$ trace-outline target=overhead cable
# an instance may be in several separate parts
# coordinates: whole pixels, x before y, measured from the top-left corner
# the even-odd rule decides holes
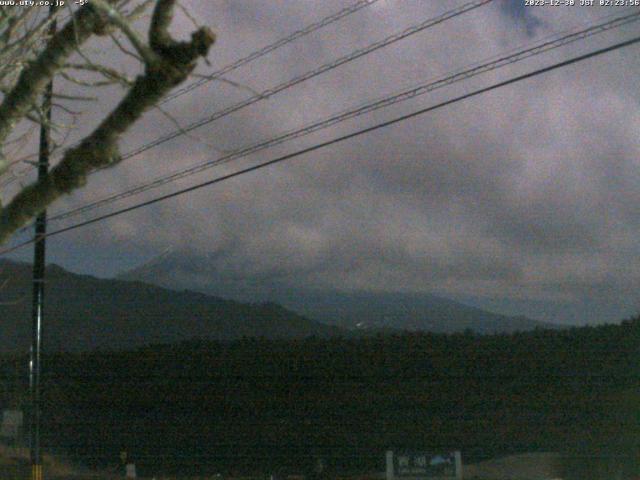
[[[197,164],[137,185],[122,192],[110,195],[50,217],[50,221],[57,221],[72,217],[161,186],[229,162],[294,139],[302,137],[345,121],[425,94],[460,81],[503,67],[615,28],[640,20],[640,11],[635,13],[614,19],[550,41],[543,42],[533,46],[440,78],[356,107],[272,138],[233,151],[218,158]]]
[[[50,237],[81,228],[172,198],[246,174],[336,144],[425,114],[473,97],[552,71],[625,47],[640,43],[640,36],[635,38],[622,42],[545,67],[514,77],[454,98],[372,126],[308,147],[299,150],[207,181],[124,208],[50,232],[45,236]],[[0,255],[9,253],[32,243],[36,240],[33,238],[14,246],[0,251]]]
[[[342,9],[284,37],[247,55],[192,83],[170,94],[161,101],[160,105],[164,104],[189,92],[207,83],[221,78],[225,75],[278,49],[331,24],[376,3],[381,0],[358,0],[353,4]],[[15,175],[7,182],[5,181],[0,187],[5,187],[16,179]]]

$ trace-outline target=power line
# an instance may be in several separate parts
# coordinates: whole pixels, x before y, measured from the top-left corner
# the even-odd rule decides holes
[[[426,20],[352,52],[329,63],[308,71],[289,80],[251,96],[237,103],[218,111],[187,126],[173,131],[122,155],[121,161],[129,159],[166,142],[172,140],[189,132],[245,108],[258,102],[269,98],[281,92],[355,60],[432,27],[489,3],[494,0],[476,0]],[[0,187],[4,187],[13,182],[12,178]],[[111,167],[102,167],[93,172],[103,170]]]
[[[123,155],[122,160],[128,159],[191,131],[251,105],[304,82],[378,50],[470,11],[492,2],[494,0],[476,0],[446,12],[436,17],[424,21],[348,54],[333,61],[320,66],[254,95],[242,101],[218,111],[183,128],[169,133],[137,148]]]
[[[326,147],[384,128],[476,96],[555,70],[622,48],[635,44],[640,42],[640,36],[629,40],[585,54],[503,81],[494,84],[454,98],[372,126],[308,147],[299,150],[241,170],[228,174],[149,200],[88,220],[50,232],[46,236],[54,236],[114,217],[175,197],[243,175]],[[32,243],[36,240],[31,239],[14,246],[0,251],[0,255],[9,253]]]
[[[258,50],[225,66],[203,78],[172,93],[161,101],[160,105],[164,104],[205,84],[220,78],[229,73],[278,49],[282,47],[348,16],[355,13],[364,8],[372,5],[380,0],[358,0],[353,4],[342,9],[309,25]],[[4,187],[15,181],[15,177],[0,185]],[[71,15],[68,15],[64,20],[68,19]],[[74,144],[69,148],[74,148]]]
[[[337,21],[375,3],[380,0],[360,0],[352,5],[341,10],[289,35],[242,58],[197,81],[178,90],[165,98],[160,104],[164,104],[209,82],[215,80],[232,71],[273,51],[315,31]]]
[[[543,42],[539,44],[473,67],[446,76],[439,79],[351,109],[332,116],[328,118],[264,141],[236,150],[216,159],[192,166],[138,185],[123,192],[110,195],[51,217],[49,221],[56,221],[75,216],[114,202],[172,182],[262,150],[309,134],[359,116],[415,97],[472,77],[531,57],[626,24],[640,20],[640,11],[632,14],[616,18],[610,21],[591,26],[578,32],[572,33],[551,41]]]

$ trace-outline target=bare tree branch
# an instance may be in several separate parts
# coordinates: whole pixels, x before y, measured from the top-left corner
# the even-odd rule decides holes
[[[105,0],[92,0],[92,6],[96,8],[106,15],[112,23],[120,29],[125,35],[146,63],[150,64],[158,61],[156,53],[144,43],[137,33],[131,26],[128,20],[121,16],[117,10]]]
[[[68,22],[66,26],[51,38],[45,48],[32,64],[24,68],[11,92],[4,98],[0,108],[0,146],[4,142],[19,120],[25,116],[36,102],[38,97],[57,70],[63,67],[65,60],[74,52],[78,45],[87,40],[92,34],[101,32],[105,29],[107,20],[88,4],[78,10],[74,17],[75,21]],[[4,167],[2,158],[0,156],[0,174]]]
[[[10,235],[58,198],[85,184],[88,174],[94,170],[117,164],[121,158],[118,146],[119,139],[145,112],[156,104],[173,88],[184,81],[194,71],[198,59],[206,56],[215,39],[214,34],[206,27],[200,28],[191,34],[191,42],[176,42],[168,32],[176,0],[158,0],[153,12],[149,34],[149,48],[155,54],[145,56],[145,72],[136,78],[130,90],[115,108],[88,137],[77,146],[66,151],[62,159],[46,178],[24,188],[0,213],[0,244],[4,243]],[[31,72],[24,78],[33,78],[43,84],[58,69],[63,67],[65,58],[75,49],[78,43],[87,39],[91,33],[106,32],[105,19],[110,22],[111,16],[94,14],[100,10],[82,8],[82,15],[77,14],[75,28],[68,26],[52,39],[45,50],[54,56],[53,60],[39,57],[36,66],[24,70]],[[10,93],[15,98],[8,108],[3,104],[0,110],[0,143],[4,140],[12,125],[26,111],[37,95],[38,88],[29,88],[20,84],[15,87],[20,90],[19,94]],[[2,116],[9,115],[9,121]],[[52,52],[52,44],[57,46]],[[79,35],[78,41],[73,37]]]

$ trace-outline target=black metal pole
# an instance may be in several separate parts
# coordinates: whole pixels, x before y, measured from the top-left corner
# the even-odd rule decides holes
[[[35,236],[36,240],[34,251],[32,312],[32,338],[29,367],[31,403],[30,414],[30,457],[32,469],[32,480],[43,480],[42,457],[40,438],[41,410],[41,394],[40,387],[42,336],[42,327],[44,304],[45,251],[46,219],[46,209],[37,216],[35,226]],[[53,84],[52,79],[46,87],[42,102],[42,111],[43,117],[40,132],[38,171],[38,181],[44,181],[48,175],[50,146],[50,130]],[[56,25],[55,19],[48,30],[51,35],[55,33]],[[53,16],[55,9],[52,3],[49,14]]]

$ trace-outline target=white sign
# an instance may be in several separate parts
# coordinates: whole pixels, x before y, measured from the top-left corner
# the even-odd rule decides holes
[[[462,472],[461,455],[459,451],[443,453],[413,452],[396,452],[388,451],[386,455],[386,465],[387,463],[386,476],[387,480],[398,480],[402,479],[417,480],[435,480],[462,479]]]
[[[126,466],[126,475],[125,475],[127,479],[133,479],[137,478],[136,473],[136,469],[135,464],[129,462]]]
[[[18,437],[23,424],[23,415],[22,411],[18,410],[3,410],[2,423],[0,429],[0,436],[7,438],[15,439]]]

